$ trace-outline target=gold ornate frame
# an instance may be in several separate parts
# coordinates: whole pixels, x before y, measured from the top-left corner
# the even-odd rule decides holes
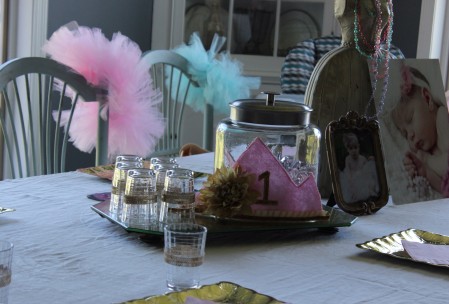
[[[346,115],[341,117],[338,121],[332,121],[326,126],[325,136],[329,168],[332,181],[332,186],[335,202],[341,209],[348,213],[356,215],[364,215],[374,213],[387,204],[389,195],[384,163],[384,159],[380,139],[380,129],[377,120],[364,117],[353,111],[349,111]],[[344,134],[350,132],[357,134],[360,142],[360,150],[369,151],[370,159],[374,161],[377,175],[378,189],[377,195],[370,195],[365,198],[352,201],[345,201],[342,185],[344,159],[347,153],[344,147],[342,138]],[[357,185],[354,184],[352,190],[357,189]],[[360,186],[359,180],[357,182]]]

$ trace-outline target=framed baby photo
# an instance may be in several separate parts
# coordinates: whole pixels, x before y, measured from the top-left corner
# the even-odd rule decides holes
[[[327,126],[325,132],[325,136],[329,169],[331,176],[333,193],[336,204],[345,212],[356,215],[373,214],[387,204],[389,196],[384,164],[384,158],[382,152],[378,121],[372,119],[368,119],[351,110],[346,116],[342,116],[338,121],[331,121]]]
[[[391,199],[394,204],[400,204],[418,202],[439,199],[446,196],[449,188],[445,183],[448,173],[449,129],[449,117],[440,68],[439,61],[435,59],[392,59],[387,62],[383,61],[379,64],[375,94],[375,102],[378,112],[378,118],[384,155],[387,180],[390,190]]]

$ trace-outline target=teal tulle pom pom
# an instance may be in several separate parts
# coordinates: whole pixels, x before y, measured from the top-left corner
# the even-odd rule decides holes
[[[202,111],[207,103],[212,105],[215,112],[224,114],[229,112],[229,103],[237,99],[242,99],[249,98],[252,90],[259,89],[261,81],[259,77],[247,77],[242,75],[242,65],[239,61],[232,59],[228,53],[219,51],[225,43],[226,38],[215,35],[211,44],[210,50],[206,51],[198,34],[199,33],[193,33],[188,44],[183,44],[173,49],[176,52],[187,59],[190,63],[189,72],[194,80],[199,84],[199,87],[191,87],[186,102],[195,111]]]

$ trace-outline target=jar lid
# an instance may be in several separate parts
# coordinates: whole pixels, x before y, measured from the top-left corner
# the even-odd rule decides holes
[[[248,99],[236,100],[230,103],[230,120],[236,123],[240,122],[257,124],[274,125],[281,125],[285,126],[289,125],[293,126],[300,125],[309,125],[311,108],[303,104],[290,101],[275,100],[274,96],[279,94],[271,92],[262,92],[268,96],[266,96],[266,100],[260,99]]]

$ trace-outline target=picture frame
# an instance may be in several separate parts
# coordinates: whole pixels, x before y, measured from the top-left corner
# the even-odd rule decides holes
[[[380,129],[382,147],[385,157],[385,165],[387,180],[390,190],[390,197],[393,204],[397,205],[441,199],[449,195],[445,189],[449,175],[448,157],[449,153],[449,138],[447,134],[449,123],[448,110],[440,68],[438,59],[424,59],[409,58],[405,59],[396,59],[384,60],[378,63],[377,84],[374,97]],[[436,137],[429,136],[429,134],[441,134]],[[374,82],[376,76],[372,73],[371,77]],[[422,108],[414,110],[416,106],[420,106]],[[427,121],[422,119],[428,117]]]
[[[332,182],[333,196],[336,204],[345,212],[355,215],[362,215],[373,214],[387,204],[389,196],[389,191],[385,172],[383,152],[381,147],[380,130],[377,120],[361,116],[357,112],[351,111],[337,121],[331,121],[327,126],[325,132],[325,137],[329,167]]]

